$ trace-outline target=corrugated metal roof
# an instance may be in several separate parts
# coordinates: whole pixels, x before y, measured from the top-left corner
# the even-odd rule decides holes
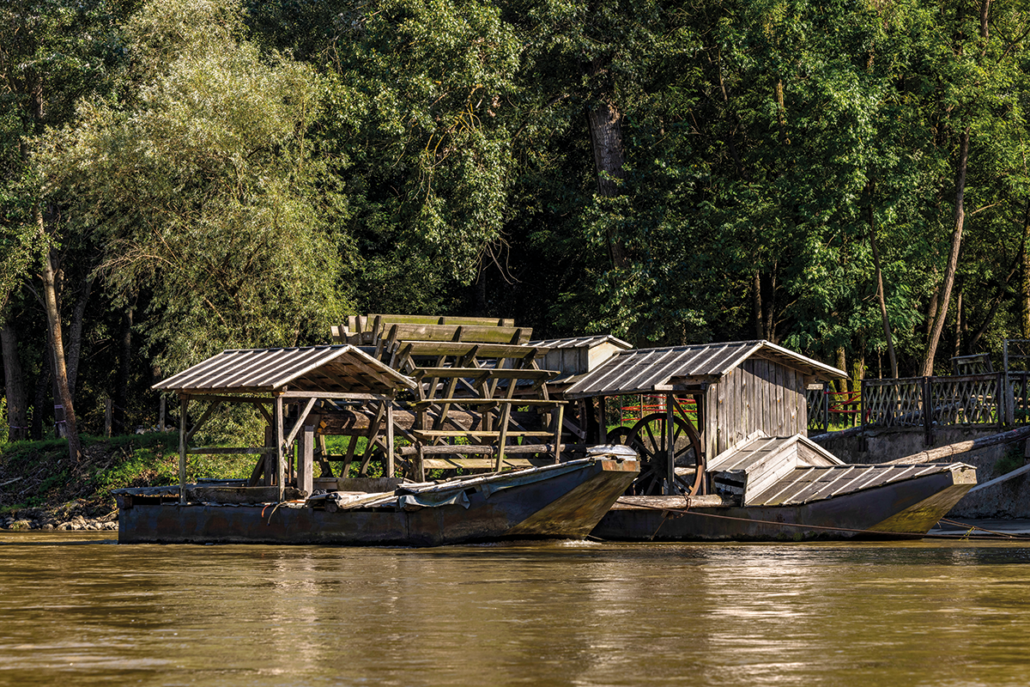
[[[710,473],[740,470],[746,471],[753,465],[790,448],[792,444],[801,443],[810,449],[809,457],[802,457],[801,460],[812,465],[827,465],[842,464],[840,460],[812,441],[800,434],[786,437],[770,437],[761,431],[757,431],[735,446],[724,451],[707,462],[706,471]]]
[[[625,349],[632,349],[632,345],[611,335],[596,335],[588,336],[563,338],[544,340],[532,341],[527,345],[553,349],[592,348],[605,343],[610,343],[618,347]]]
[[[716,381],[752,356],[770,359],[823,380],[848,378],[845,372],[766,341],[759,340],[674,347],[630,350],[620,352],[571,386],[565,393],[566,399],[637,393],[662,392],[674,379],[683,384],[697,384]]]
[[[769,506],[801,504],[816,501],[932,474],[947,472],[962,464],[937,465],[920,464],[911,466],[871,465],[847,465],[828,467],[799,467],[754,498],[749,504]]]
[[[415,388],[415,382],[353,346],[346,345],[293,348],[253,349],[226,350],[155,385],[154,389],[187,392],[267,392],[284,389],[333,393],[388,393],[401,388]]]

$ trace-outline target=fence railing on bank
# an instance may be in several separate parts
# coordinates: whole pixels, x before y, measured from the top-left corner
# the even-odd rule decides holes
[[[835,392],[827,385],[807,389],[809,430],[825,431],[844,415],[858,415],[851,424],[890,428],[922,428],[931,443],[933,426],[960,426],[997,427],[1029,424],[1030,420],[1030,372],[1009,371],[962,375],[861,380],[861,394],[851,394],[845,403],[841,403],[842,392]]]

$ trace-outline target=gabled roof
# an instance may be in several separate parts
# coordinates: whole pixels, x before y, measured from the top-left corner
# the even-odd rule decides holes
[[[957,483],[975,482],[975,474],[972,468],[960,463],[950,464],[886,465],[842,465],[826,467],[798,467],[755,496],[748,505],[776,506],[787,505],[797,505],[836,497],[937,473],[955,472]]]
[[[366,393],[387,394],[401,388],[415,388],[415,382],[353,346],[347,345],[334,345],[295,348],[249,349],[226,350],[155,385],[154,389],[179,391],[185,393],[207,393],[269,392],[281,390],[332,393]]]
[[[724,451],[707,462],[705,469],[710,473],[714,472],[739,470],[748,471],[753,466],[766,460],[775,458],[779,454],[787,450],[795,443],[804,444],[811,452],[808,462],[814,466],[822,466],[843,465],[842,461],[803,435],[797,434],[787,437],[770,437],[760,430],[753,433],[736,445]]]
[[[551,349],[593,348],[604,343],[610,343],[619,348],[626,349],[631,349],[632,345],[625,341],[611,335],[593,335],[591,336],[573,337],[533,341],[529,342],[529,345]]]
[[[845,372],[764,340],[631,350],[620,352],[601,365],[578,380],[565,393],[565,397],[570,399],[612,395],[672,391],[671,384],[689,385],[716,382],[751,357],[769,359],[824,381],[847,378]]]

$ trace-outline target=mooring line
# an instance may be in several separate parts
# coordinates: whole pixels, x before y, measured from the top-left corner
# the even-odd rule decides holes
[[[938,521],[962,527],[968,530],[978,530],[990,533],[994,535],[1015,539],[1025,539],[1029,537],[991,530],[971,524],[943,518]]]

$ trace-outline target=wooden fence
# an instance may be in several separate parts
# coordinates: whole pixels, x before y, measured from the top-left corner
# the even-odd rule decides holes
[[[930,436],[933,426],[1001,426],[1012,422],[1006,422],[1006,394],[1001,393],[1006,387],[1006,373],[986,373],[938,377],[920,377],[897,379],[863,380],[861,417],[864,425],[886,427],[921,427]],[[1010,379],[1008,398],[1018,397],[1025,407],[1026,401],[1026,374],[1020,380]],[[1014,394],[1013,380],[1022,385],[1022,392]]]
[[[821,384],[809,386],[806,390],[808,430],[822,432],[828,431],[829,423],[829,386],[826,382]]]
[[[808,410],[808,430],[813,431],[824,432],[829,430],[830,425],[848,424],[855,426],[861,424],[860,392],[854,391],[834,391],[827,382],[822,384],[809,386],[806,390],[806,395]]]
[[[996,427],[1030,424],[1030,372],[1015,372],[1011,371],[952,376],[862,380],[860,395],[843,396],[830,390],[828,386],[811,387],[807,390],[809,431],[825,431],[844,415],[856,415],[854,423],[868,426],[924,429],[930,440],[933,426],[963,426]]]

